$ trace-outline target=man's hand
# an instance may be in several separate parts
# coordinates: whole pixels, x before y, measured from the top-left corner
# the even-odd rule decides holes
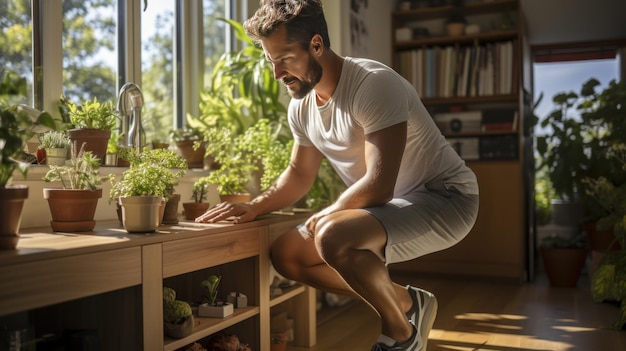
[[[239,203],[223,202],[210,209],[202,215],[196,218],[194,222],[201,223],[213,223],[228,219],[232,219],[233,223],[243,223],[251,221],[255,219],[257,215],[252,209],[251,205],[247,203]]]

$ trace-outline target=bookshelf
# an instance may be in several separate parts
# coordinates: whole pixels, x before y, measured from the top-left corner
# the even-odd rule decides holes
[[[402,263],[391,268],[400,271],[440,273],[482,276],[523,281],[528,279],[529,269],[528,254],[530,225],[531,175],[526,171],[533,168],[531,130],[527,122],[530,116],[531,81],[530,76],[531,61],[525,35],[523,14],[518,0],[464,0],[457,6],[449,5],[450,1],[443,0],[438,2],[412,2],[412,8],[393,11],[391,15],[391,44],[393,68],[413,84],[443,134],[477,176],[480,188],[480,205],[479,216],[473,229],[463,241],[450,249],[420,258],[420,264]],[[468,32],[460,35],[447,35],[446,20],[459,14],[465,18]],[[416,3],[429,3],[426,7],[418,7]]]

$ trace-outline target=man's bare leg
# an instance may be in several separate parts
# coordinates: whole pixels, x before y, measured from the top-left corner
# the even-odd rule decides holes
[[[411,336],[412,328],[408,323],[405,313],[411,306],[412,302],[406,288],[392,282],[383,259],[383,251],[387,240],[385,232],[379,221],[360,209],[335,213],[326,217],[318,223],[315,240],[303,240],[300,234],[295,230],[284,235],[275,242],[272,249],[272,260],[277,270],[287,278],[302,282],[322,290],[344,295],[359,297],[368,303],[381,317],[382,333],[398,341],[404,341]]]

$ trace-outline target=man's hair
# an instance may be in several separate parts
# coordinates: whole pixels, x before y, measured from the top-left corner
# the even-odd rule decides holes
[[[326,47],[330,48],[330,41],[322,4],[320,0],[261,0],[260,7],[251,18],[245,21],[244,28],[249,37],[254,41],[258,43],[261,39],[269,37],[272,34],[282,25],[286,25],[287,35],[287,39],[291,42],[296,42],[301,44],[304,49],[308,49],[309,44],[312,37],[317,34],[321,36]]]

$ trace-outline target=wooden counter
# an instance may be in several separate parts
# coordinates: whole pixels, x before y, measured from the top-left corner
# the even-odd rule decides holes
[[[301,307],[293,311],[295,323],[294,344],[304,346],[315,345],[315,291],[309,287],[299,286],[272,300],[269,293],[269,252],[270,237],[303,221],[307,214],[265,216],[252,222],[235,225],[229,222],[214,224],[199,224],[184,220],[176,225],[161,225],[156,233],[140,234],[128,234],[118,221],[99,221],[93,232],[81,233],[53,233],[49,227],[22,230],[17,250],[0,252],[0,278],[3,286],[0,290],[0,318],[23,313],[35,315],[28,318],[35,321],[35,330],[61,324],[59,328],[75,328],[105,325],[101,329],[107,346],[117,349],[129,347],[110,340],[121,336],[115,323],[98,321],[92,323],[89,319],[54,316],[54,313],[70,315],[83,305],[93,305],[91,298],[106,295],[103,299],[114,304],[98,310],[100,314],[112,314],[111,320],[123,315],[138,315],[140,320],[128,324],[144,329],[132,331],[139,337],[130,345],[142,345],[144,350],[174,350],[223,330],[241,332],[255,350],[268,351],[270,342],[270,311],[272,307],[294,298]],[[162,287],[166,284],[176,286],[175,290],[190,298],[197,292],[200,279],[214,270],[223,276],[220,293],[224,295],[231,291],[245,292],[249,299],[249,306],[244,309],[237,309],[233,315],[222,319],[210,318],[198,318],[192,335],[183,339],[170,339],[163,336],[162,313]]]

